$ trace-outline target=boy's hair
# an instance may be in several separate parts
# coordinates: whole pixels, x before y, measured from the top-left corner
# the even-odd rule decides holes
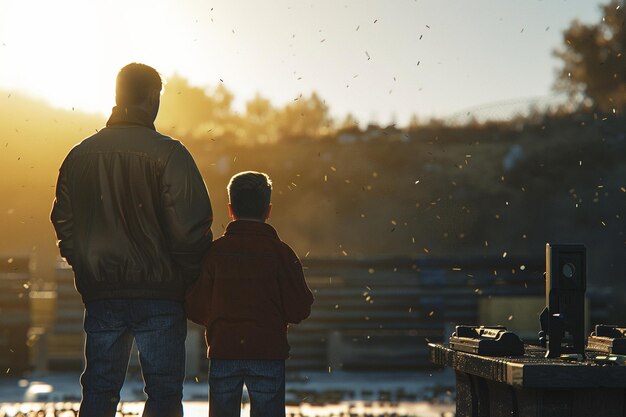
[[[131,63],[122,68],[117,75],[116,84],[116,105],[139,105],[154,91],[161,91],[163,83],[160,75],[155,69],[147,65],[139,63]]]
[[[253,171],[247,171],[236,174],[232,177],[227,187],[229,198],[234,215],[238,218],[248,218],[264,220],[264,215],[270,203],[272,187],[272,182],[267,174]]]

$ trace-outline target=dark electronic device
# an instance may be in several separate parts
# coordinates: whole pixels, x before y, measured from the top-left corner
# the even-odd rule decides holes
[[[546,358],[559,358],[561,354],[578,354],[584,357],[585,343],[585,336],[584,332],[585,322],[586,260],[586,247],[581,244],[548,244],[546,246],[546,301],[547,305],[540,317],[541,329],[539,336],[540,343],[547,348]]]
[[[607,325],[596,325],[594,332],[593,331],[588,339],[587,346],[589,350],[598,351],[605,353],[616,355],[626,355],[626,328],[622,327]]]
[[[506,327],[500,326],[495,326],[491,327],[483,326],[478,327],[472,326],[461,326],[457,326],[455,331],[450,338],[449,342],[452,349],[486,356],[520,356],[524,354],[524,345],[520,338],[513,332],[507,331]]]

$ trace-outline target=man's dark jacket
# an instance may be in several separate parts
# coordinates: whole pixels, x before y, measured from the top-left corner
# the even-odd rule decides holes
[[[138,298],[183,300],[186,288],[199,276],[201,259],[211,243],[212,210],[205,184],[191,155],[181,143],[157,132],[149,115],[137,107],[115,107],[106,127],[73,148],[67,156],[60,169],[51,219],[57,234],[60,251],[74,270],[76,287],[85,302],[97,299],[124,298]]]

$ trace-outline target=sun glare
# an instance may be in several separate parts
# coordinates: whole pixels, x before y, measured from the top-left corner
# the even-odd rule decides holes
[[[70,0],[45,2],[15,1],[0,1],[2,12],[0,19],[0,88],[23,91],[33,96],[46,99],[53,105],[69,109],[106,114],[114,103],[114,82],[117,71],[128,62],[137,61],[150,63],[159,39],[150,42],[150,37],[157,28],[153,27],[150,19],[127,19],[120,10],[133,10],[146,4],[123,5],[118,2],[89,2]],[[159,7],[151,6],[144,9],[153,11]]]
[[[20,2],[14,1],[3,7],[2,26],[0,30],[5,65],[0,70],[3,87],[22,90],[36,97],[43,97],[55,105],[67,108],[78,107],[85,110],[99,112],[103,110],[104,102],[108,100],[104,89],[93,85],[95,79],[102,71],[107,71],[98,60],[94,60],[95,52],[102,47],[101,31],[94,30],[93,23],[76,17],[85,14],[87,5],[76,2],[38,2],[36,13],[32,2]]]

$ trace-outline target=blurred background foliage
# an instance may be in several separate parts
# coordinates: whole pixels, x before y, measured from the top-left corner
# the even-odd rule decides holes
[[[563,45],[553,53],[564,63],[558,74],[556,88],[567,93],[571,99],[578,102],[589,110],[605,112],[624,112],[626,105],[626,69],[625,60],[626,32],[623,27],[626,16],[623,1],[613,0],[603,7],[603,18],[595,24],[584,24],[577,20],[563,33]]]

